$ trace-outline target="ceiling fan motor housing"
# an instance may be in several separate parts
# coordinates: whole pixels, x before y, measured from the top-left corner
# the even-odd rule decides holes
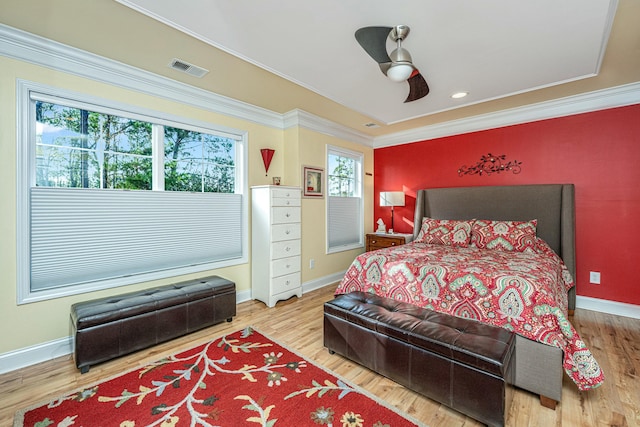
[[[406,25],[397,25],[391,29],[389,36],[393,41],[402,40],[404,40],[408,35],[410,31],[410,27]]]
[[[390,55],[389,55],[392,62],[395,63],[404,63],[411,64],[412,62],[412,58],[409,52],[405,49],[401,47],[398,47],[398,48],[392,51]]]
[[[404,25],[400,25],[392,28],[388,37],[397,42],[397,48],[391,52],[389,56],[392,63],[387,72],[387,77],[396,82],[402,82],[407,80],[411,75],[414,69],[412,62],[412,58],[409,52],[401,46],[401,42],[408,36],[410,30],[408,26]]]

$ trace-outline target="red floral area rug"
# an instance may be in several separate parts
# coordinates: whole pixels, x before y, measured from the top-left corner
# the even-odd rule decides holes
[[[17,412],[13,426],[45,427],[50,426],[112,426],[123,427],[156,426],[166,427],[173,426],[309,426],[376,427],[415,426],[420,424],[380,402],[363,390],[353,386],[249,327],[95,385],[33,408]]]

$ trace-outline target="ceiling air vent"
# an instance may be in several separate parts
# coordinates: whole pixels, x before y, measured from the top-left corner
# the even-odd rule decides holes
[[[179,71],[184,72],[193,76],[200,78],[207,74],[210,71],[205,69],[176,58],[174,58],[169,65],[172,68]]]

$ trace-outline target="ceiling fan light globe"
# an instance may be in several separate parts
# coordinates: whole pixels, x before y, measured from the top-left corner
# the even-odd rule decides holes
[[[411,75],[414,69],[412,65],[407,63],[398,63],[391,65],[387,72],[387,77],[391,80],[397,82],[402,82],[407,80]]]

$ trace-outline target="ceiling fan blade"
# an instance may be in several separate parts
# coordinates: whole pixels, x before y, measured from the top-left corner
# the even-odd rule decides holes
[[[411,102],[422,98],[426,96],[429,92],[429,88],[427,82],[416,68],[407,81],[409,83],[410,91],[408,96],[404,102]]]
[[[386,49],[386,40],[393,27],[383,27],[373,26],[371,27],[365,27],[358,29],[355,33],[355,38],[362,47],[377,63],[381,64],[391,62]]]

